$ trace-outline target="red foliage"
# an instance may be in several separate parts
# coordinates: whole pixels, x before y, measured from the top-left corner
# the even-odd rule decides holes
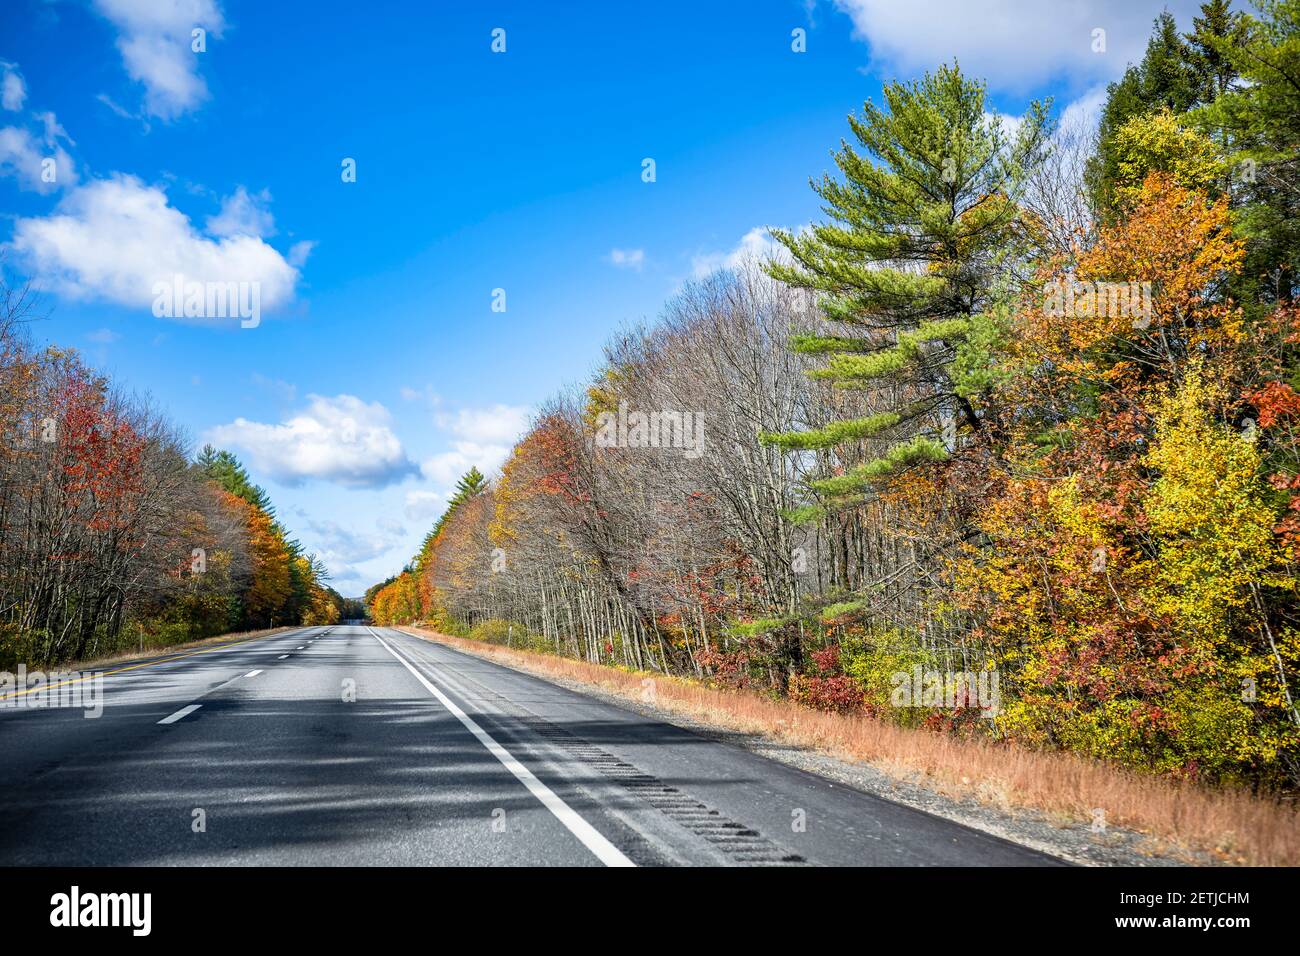
[[[145,441],[126,421],[106,407],[101,391],[83,378],[77,377],[66,383],[55,398],[60,420],[59,431],[63,455],[62,469],[66,492],[71,500],[80,500],[89,530],[100,532],[122,529],[129,524],[136,505],[144,494],[142,464]]]
[[[857,713],[863,711],[864,693],[856,680],[845,675],[838,675],[826,677],[802,674],[791,677],[790,696],[801,703],[819,710],[836,713]]]
[[[1275,381],[1246,396],[1258,411],[1258,424],[1263,428],[1271,427],[1283,418],[1297,415],[1300,411],[1300,396],[1290,385],[1283,382]]]

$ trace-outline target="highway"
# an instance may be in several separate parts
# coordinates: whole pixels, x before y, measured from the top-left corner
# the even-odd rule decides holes
[[[79,865],[796,866],[1060,866],[1053,858],[458,651],[390,629],[343,625],[295,630],[149,662],[105,666],[103,715],[88,720],[78,708],[0,708],[0,865]]]

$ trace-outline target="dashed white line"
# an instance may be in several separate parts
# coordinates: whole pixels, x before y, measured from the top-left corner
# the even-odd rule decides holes
[[[285,655],[281,655],[276,659],[281,660],[288,658],[290,656],[287,654],[283,654]]]
[[[478,725],[472,718],[426,678],[371,628],[372,636],[393,656],[471,732],[567,829],[603,863],[608,866],[627,867],[636,866],[622,852],[543,783]]]
[[[244,675],[245,678],[249,678],[254,677],[262,673],[262,670],[258,669],[250,672]]]
[[[190,704],[157,722],[161,725],[170,724],[178,721],[200,708],[201,704]]]

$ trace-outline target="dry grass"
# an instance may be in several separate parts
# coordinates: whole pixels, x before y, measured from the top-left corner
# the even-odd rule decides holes
[[[107,666],[168,657],[183,652],[245,641],[299,629],[299,627],[279,627],[271,629],[229,633],[179,644],[163,646],[145,646],[143,650],[131,650],[83,661],[67,662],[45,668],[51,672],[75,670],[80,671],[101,669]]]
[[[1300,864],[1300,817],[1293,808],[1237,791],[1218,790],[1165,778],[1147,776],[1069,754],[1045,753],[905,728],[862,717],[829,714],[753,692],[725,690],[662,675],[633,672],[540,653],[519,651],[411,627],[409,632],[543,676],[552,675],[597,686],[633,700],[644,700],[652,687],[654,705],[701,720],[719,728],[761,735],[784,743],[816,749],[845,760],[867,762],[890,775],[954,797],[971,797],[1007,808],[1029,808],[1066,822],[1091,822],[1093,808],[1104,808],[1106,823],[1141,832],[1166,848],[1199,851],[1227,864],[1282,866]]]

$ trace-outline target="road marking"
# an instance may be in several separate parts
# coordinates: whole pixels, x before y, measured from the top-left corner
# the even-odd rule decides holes
[[[191,704],[164,718],[157,723],[161,725],[175,723],[201,707],[201,704]]]
[[[230,647],[274,637],[283,636],[282,632],[219,644],[187,653],[174,655],[155,660],[123,667],[99,673],[93,673],[89,675],[21,691],[15,691],[0,696],[0,701],[40,691],[46,691],[91,679],[96,676],[105,677],[142,668],[155,666],[177,660],[224,649]]]
[[[294,650],[301,650],[305,649],[305,645],[295,648],[297,649]]]
[[[468,715],[372,629],[368,628],[379,643],[393,656],[473,734],[567,829],[606,866],[631,867],[636,865],[489,735]]]
[[[262,670],[258,669],[259,670],[254,670],[244,675],[245,678],[251,678],[256,676],[263,672]]]
[[[288,658],[290,656],[287,654],[283,654],[285,655],[281,655],[276,659],[281,660]]]

